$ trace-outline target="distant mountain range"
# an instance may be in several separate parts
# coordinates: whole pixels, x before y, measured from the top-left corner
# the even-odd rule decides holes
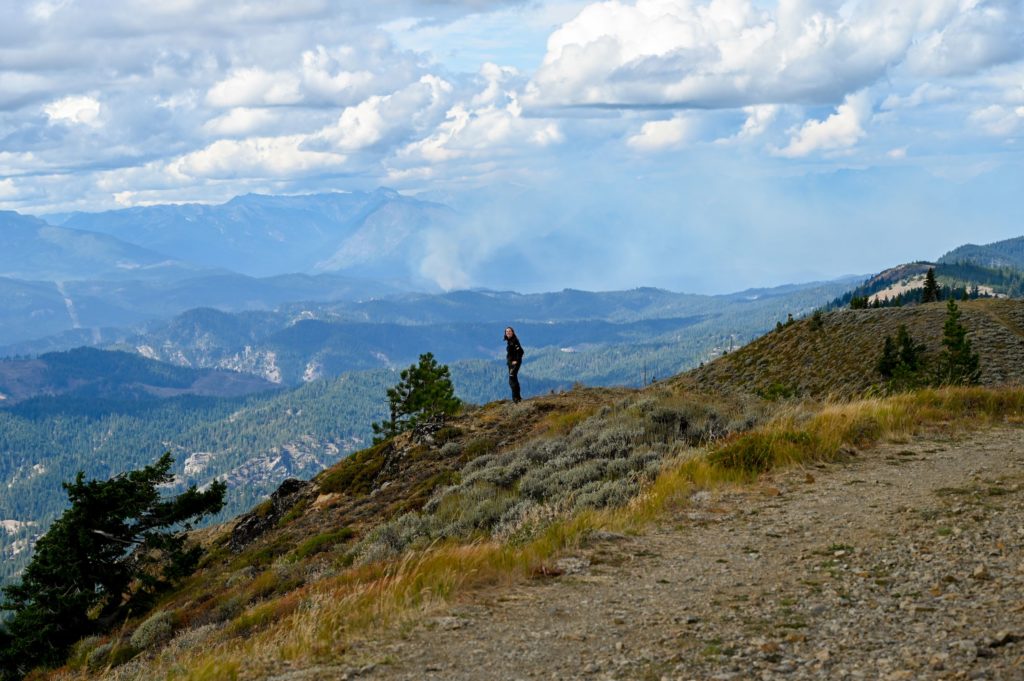
[[[35,217],[22,215],[11,211],[0,211],[0,234],[3,246],[0,250],[0,277],[36,281],[61,281],[91,279],[151,279],[174,280],[196,275],[201,269],[162,254],[107,234],[51,225]]]
[[[82,330],[0,348],[7,355],[31,355],[85,344],[128,351],[183,366],[218,368],[250,372],[277,383],[294,385],[347,372],[402,367],[415,361],[419,354],[430,350],[443,362],[472,359],[498,361],[504,354],[501,332],[508,323],[516,327],[529,352],[529,371],[535,377],[556,382],[637,383],[644,374],[665,376],[695,365],[717,350],[747,342],[790,314],[803,315],[849,287],[846,281],[750,291],[722,296],[680,294],[652,288],[600,293],[573,291],[526,295],[508,292],[464,291],[436,295],[410,294],[361,301],[285,304],[272,311],[227,312],[210,308],[192,309],[165,321],[155,321],[142,327]]]
[[[427,228],[444,226],[456,217],[447,206],[406,197],[386,188],[370,192],[333,193],[297,196],[243,195],[221,205],[162,205],[93,213],[74,213],[57,218],[62,226],[106,234],[202,267],[224,269],[256,277],[265,277],[287,273],[339,272],[354,276],[383,279],[418,278],[418,259],[423,252],[422,235]]]

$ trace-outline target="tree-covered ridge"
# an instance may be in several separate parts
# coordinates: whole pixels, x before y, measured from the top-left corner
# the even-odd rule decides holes
[[[210,396],[235,396],[276,389],[274,385],[258,377],[231,372],[183,367],[152,360],[133,353],[105,351],[84,347],[64,352],[47,353],[35,359],[14,359],[0,360],[0,394],[5,404],[12,404],[36,397],[66,394],[79,398],[122,399],[131,396],[141,398],[190,394]]]
[[[1019,270],[1024,269],[1024,237],[1017,237],[983,245],[967,244],[954,249],[941,257],[938,263],[945,264],[972,264],[987,268],[999,269],[1010,268]]]
[[[991,268],[968,262],[940,263],[934,265],[922,262],[905,265],[885,271],[866,280],[855,288],[832,300],[824,309],[828,310],[849,307],[866,307],[870,298],[896,284],[926,275],[932,269],[938,286],[938,299],[945,300],[951,298],[962,299],[984,297],[988,295],[979,290],[980,286],[990,289],[994,295],[1015,298],[1024,297],[1024,272],[1011,267]],[[925,292],[923,286],[919,286],[879,301],[877,306],[894,306],[921,303]]]

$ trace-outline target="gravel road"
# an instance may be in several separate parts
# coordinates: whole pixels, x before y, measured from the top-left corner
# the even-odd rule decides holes
[[[932,437],[855,452],[839,463],[786,471],[744,491],[696,495],[691,506],[638,538],[600,534],[583,549],[559,561],[562,576],[474,594],[391,641],[367,643],[352,653],[368,662],[360,668],[291,672],[287,678],[433,679],[1024,679],[1024,429],[999,428],[951,440]]]

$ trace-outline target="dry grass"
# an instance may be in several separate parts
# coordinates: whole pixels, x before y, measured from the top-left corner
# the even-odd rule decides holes
[[[513,544],[490,539],[470,541],[446,540],[404,554],[400,559],[351,567],[287,593],[276,591],[277,582],[264,572],[248,586],[267,592],[267,598],[248,607],[226,626],[186,649],[172,644],[149,662],[124,668],[115,678],[160,678],[205,681],[248,678],[279,668],[281,661],[295,661],[305,665],[340,660],[354,642],[388,628],[416,623],[458,595],[477,589],[514,583],[531,577],[565,550],[582,545],[593,531],[636,532],[686,504],[695,491],[750,483],[762,472],[773,468],[835,459],[851,448],[863,448],[884,440],[903,439],[930,428],[953,433],[1005,422],[1024,423],[1024,388],[946,388],[846,403],[787,405],[769,421],[751,432],[734,435],[708,449],[682,449],[641,492],[623,507],[586,510],[548,524],[531,539]]]

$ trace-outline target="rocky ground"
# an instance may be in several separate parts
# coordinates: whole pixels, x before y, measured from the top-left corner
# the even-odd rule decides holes
[[[353,651],[353,667],[294,671],[276,678],[464,679],[1024,679],[1024,429],[1003,428],[953,440],[930,438],[853,453],[841,462],[782,473],[748,490],[697,496],[678,516],[640,537],[602,535],[556,565],[561,576],[539,578],[520,586],[475,594],[400,636],[365,644]]]

